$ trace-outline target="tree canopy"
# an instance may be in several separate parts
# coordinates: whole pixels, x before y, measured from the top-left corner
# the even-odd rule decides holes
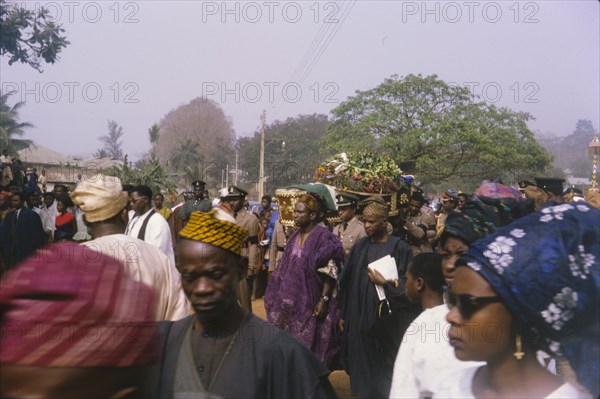
[[[364,91],[358,91],[332,111],[334,118],[322,143],[326,152],[371,150],[390,154],[406,174],[415,174],[422,184],[461,180],[476,184],[484,178],[502,178],[509,181],[514,181],[524,174],[542,172],[551,163],[551,157],[536,141],[526,123],[533,118],[529,114],[489,105],[474,98],[468,88],[449,85],[435,75],[424,77],[420,75],[409,75],[403,78],[393,75],[375,88]]]
[[[159,124],[160,128],[160,135],[156,144],[156,150],[158,158],[162,164],[168,164],[170,171],[186,174],[188,183],[197,178],[201,178],[207,182],[209,187],[220,184],[221,178],[221,170],[225,170],[227,163],[232,169],[235,161],[233,148],[235,137],[230,118],[226,116],[222,109],[216,102],[202,98],[198,98],[171,111],[163,117]],[[187,154],[180,155],[183,148]]]
[[[59,59],[59,54],[69,43],[63,34],[65,30],[53,21],[47,8],[42,7],[34,11],[26,9],[14,3],[8,3],[4,0],[0,0],[0,56],[6,55],[10,57],[8,62],[10,66],[17,61],[29,65],[42,73],[41,62],[53,63]]]
[[[554,156],[554,163],[555,168],[568,171],[573,176],[577,177],[590,178],[592,171],[592,162],[587,156],[589,143],[592,141],[595,131],[592,121],[585,119],[581,119],[576,122],[575,130],[570,134],[564,137],[543,137],[539,138],[540,143]]]
[[[281,121],[277,120],[265,127],[265,193],[274,193],[275,189],[294,183],[307,183],[313,181],[314,172],[317,165],[325,159],[325,155],[319,152],[319,140],[325,135],[329,122],[327,116],[322,114],[314,114],[310,115],[301,115]],[[237,146],[239,153],[240,168],[246,173],[243,177],[247,187],[258,182],[260,142],[260,132],[255,132],[252,137],[242,137],[238,139]]]

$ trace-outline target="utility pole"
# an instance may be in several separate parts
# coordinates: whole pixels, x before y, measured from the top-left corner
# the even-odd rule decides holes
[[[260,149],[259,162],[259,169],[258,190],[258,198],[259,202],[264,194],[264,162],[265,140],[265,134],[266,114],[266,110],[262,111],[261,119],[262,123],[261,128]]]
[[[238,186],[239,163],[238,165],[238,151],[236,150],[235,156],[236,154],[235,165],[235,172],[234,185]]]

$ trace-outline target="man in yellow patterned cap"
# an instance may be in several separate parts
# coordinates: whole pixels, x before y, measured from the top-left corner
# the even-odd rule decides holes
[[[329,397],[334,394],[327,378],[328,371],[306,348],[282,331],[241,308],[237,300],[237,290],[247,267],[247,260],[240,255],[248,232],[235,223],[231,215],[220,209],[215,209],[207,213],[193,212],[185,228],[181,231],[177,249],[178,268],[181,274],[183,288],[197,314],[176,322],[163,325],[165,343],[161,347],[166,348],[158,374],[154,380],[158,384],[153,391],[161,398],[187,397],[266,398],[306,397]]]

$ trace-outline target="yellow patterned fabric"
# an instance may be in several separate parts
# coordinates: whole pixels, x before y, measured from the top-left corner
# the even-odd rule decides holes
[[[217,216],[217,211],[214,209],[207,213],[196,211],[191,213],[188,223],[178,234],[183,238],[203,242],[229,251],[241,256],[241,250],[248,233],[246,230],[234,223],[224,220],[220,220]]]

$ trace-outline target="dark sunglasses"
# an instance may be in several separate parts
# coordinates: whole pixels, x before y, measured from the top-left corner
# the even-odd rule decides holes
[[[467,319],[471,318],[473,314],[487,304],[493,303],[502,302],[501,298],[497,296],[478,297],[465,294],[457,295],[451,292],[447,285],[444,289],[444,297],[449,309],[457,307],[463,319]]]

